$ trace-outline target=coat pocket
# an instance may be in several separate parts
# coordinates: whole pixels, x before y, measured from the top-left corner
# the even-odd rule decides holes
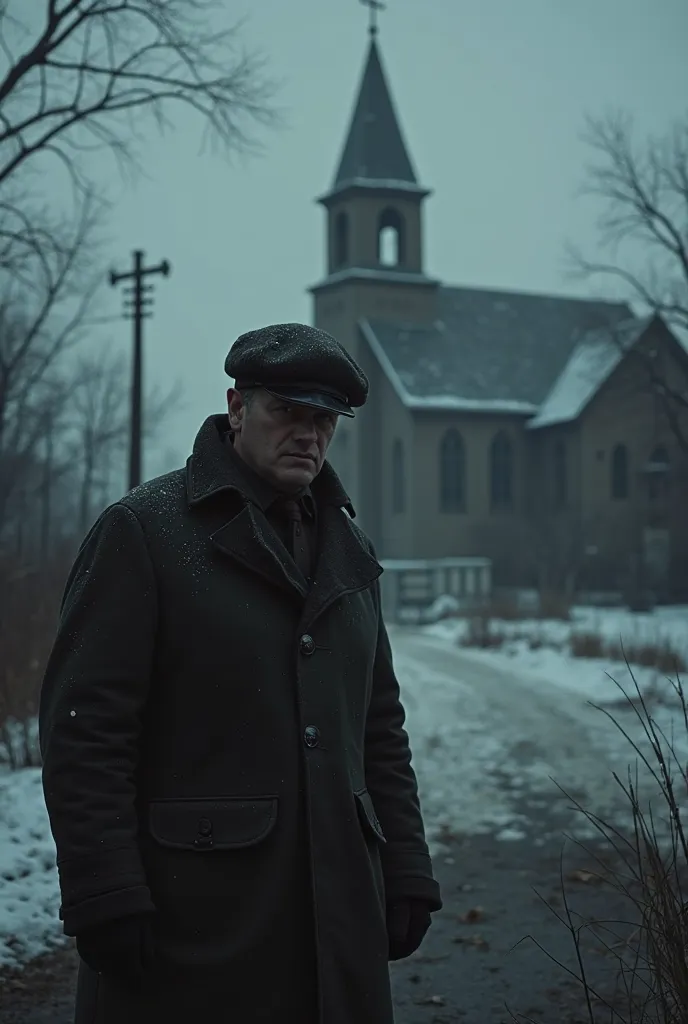
[[[254,846],[266,838],[274,827],[277,818],[278,796],[265,796],[250,799],[242,798],[173,798],[150,801],[148,813],[149,835],[162,847],[200,852],[233,850]]]
[[[377,817],[371,797],[367,789],[363,789],[354,793],[359,819],[364,829],[372,833],[375,838],[384,844],[387,841],[385,837],[380,823]]]

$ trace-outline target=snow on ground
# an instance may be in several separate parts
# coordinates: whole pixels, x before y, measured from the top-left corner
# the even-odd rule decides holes
[[[606,643],[626,651],[642,645],[669,648],[688,663],[688,606],[660,607],[652,613],[632,613],[624,609],[573,608],[571,621],[536,619],[490,620],[490,631],[505,637],[504,645],[495,649],[466,648],[470,656],[500,667],[510,667],[552,686],[571,690],[594,702],[618,701],[622,696],[621,686],[628,694],[636,695],[636,684],[644,694],[654,694],[671,705],[677,704],[674,671],[671,679],[663,672],[630,663],[632,676],[623,658],[571,658],[569,645],[572,634],[597,634]],[[469,627],[466,618],[448,618],[423,628],[424,634],[461,645],[468,635]]]
[[[509,667],[552,686],[571,690],[594,702],[615,701],[622,697],[620,686],[630,694],[636,695],[636,682],[642,693],[655,692],[671,705],[676,704],[675,679],[670,680],[664,672],[630,663],[631,673],[623,658],[571,658],[569,645],[572,634],[593,633],[611,645],[620,645],[625,650],[645,644],[662,648],[668,646],[688,663],[688,605],[659,608],[654,613],[638,614],[622,609],[573,608],[571,621],[528,619],[515,621],[491,620],[491,630],[507,638],[501,648],[482,650],[469,647],[470,656],[503,668]],[[462,644],[468,633],[467,619],[450,618],[422,628],[425,634],[451,643]]]
[[[42,793],[40,769],[32,768],[11,772],[6,768],[0,768],[0,966],[23,961],[44,952],[63,939],[61,924],[58,919],[59,899],[55,852]]]
[[[587,703],[618,700],[619,691],[604,673],[609,671],[621,682],[629,682],[626,667],[603,660],[571,659],[566,646],[572,629],[600,632],[611,641],[668,640],[688,659],[688,609],[664,609],[646,617],[620,612],[578,609],[572,623],[518,622],[498,624],[514,638],[499,650],[466,649],[458,644],[466,626],[457,619],[419,628],[394,627],[390,633],[405,706],[428,835],[433,852],[441,849],[443,829],[472,833],[497,829],[504,841],[528,837],[537,844],[545,839],[534,833],[525,806],[548,808],[558,793],[553,778],[595,812],[611,817],[619,808],[619,791],[610,774],[612,767],[622,772],[633,753],[608,718]],[[21,962],[56,945],[62,938],[55,853],[41,790],[40,769],[31,768],[12,773],[0,764],[0,965]],[[665,729],[678,722],[677,709],[665,695],[655,714]],[[636,677],[645,690],[657,673],[641,668]],[[638,735],[632,712],[615,712]],[[676,751],[688,763],[686,729]]]
[[[414,738],[416,768],[430,806],[434,805],[435,779],[446,779],[447,798],[445,810],[433,809],[433,826],[467,822],[469,829],[498,824],[509,818],[510,803],[505,793],[496,794],[477,816],[462,794],[466,789],[477,795],[490,787],[490,776],[509,777],[518,793],[525,773],[508,753],[515,746],[499,728],[500,712],[511,706],[512,741],[535,744],[525,771],[528,792],[554,793],[550,775],[561,785],[584,795],[583,806],[622,826],[629,824],[628,805],[610,773],[614,770],[626,781],[629,765],[634,772],[638,757],[631,740],[656,764],[639,718],[623,693],[637,699],[636,685],[646,698],[653,721],[675,750],[674,775],[688,766],[688,733],[673,682],[655,669],[625,664],[622,660],[574,658],[569,653],[571,632],[594,632],[614,644],[668,644],[688,662],[688,608],[673,607],[642,615],[619,609],[575,609],[571,622],[539,620],[491,622],[491,629],[508,638],[501,647],[483,649],[461,646],[470,628],[464,619],[450,619],[418,629],[419,637],[443,646],[457,658],[460,678],[442,686],[413,659],[402,658],[397,667],[409,712],[409,731]],[[475,677],[474,686],[491,706],[480,709],[475,698],[462,704],[461,689],[478,669],[484,678]],[[641,763],[640,776],[644,805],[656,795],[656,787]],[[526,721],[518,702],[544,710],[546,722]],[[474,712],[492,725],[489,734],[473,718]],[[577,758],[569,758],[565,747],[572,742],[577,746]],[[429,706],[437,710],[434,727],[422,717],[430,715]],[[461,791],[452,792],[450,779],[462,778]],[[494,692],[493,682],[501,678],[504,693]],[[414,710],[419,703],[426,708],[419,714]],[[401,633],[396,646],[404,646]],[[476,749],[476,736],[483,738]],[[580,834],[593,834],[587,827]],[[670,759],[667,743],[662,744]]]

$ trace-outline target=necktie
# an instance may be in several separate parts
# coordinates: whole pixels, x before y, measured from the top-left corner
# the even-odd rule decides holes
[[[290,525],[290,531],[289,535],[291,552],[298,567],[307,580],[311,574],[311,561],[306,532],[304,528],[300,502],[294,499],[284,499],[282,504]]]

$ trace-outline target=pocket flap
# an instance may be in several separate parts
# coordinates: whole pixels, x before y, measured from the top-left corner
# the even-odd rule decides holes
[[[278,798],[271,796],[251,799],[236,798],[214,799],[168,799],[153,801],[149,807],[149,828],[152,837],[162,846],[202,851],[212,849],[222,850],[249,847],[262,841],[271,831],[276,821]]]
[[[363,825],[368,827],[381,842],[387,842],[380,823],[377,817],[371,797],[367,789],[354,793],[360,820]]]

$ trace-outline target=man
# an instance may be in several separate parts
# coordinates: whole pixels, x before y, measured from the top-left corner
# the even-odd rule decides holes
[[[407,956],[418,947],[441,900],[428,853],[390,647],[380,611],[379,566],[363,533],[352,523],[353,507],[325,457],[339,415],[350,416],[367,400],[368,382],[360,368],[330,335],[307,326],[287,323],[248,333],[235,342],[224,366],[237,383],[228,393],[228,414],[212,416],[202,425],[186,468],[138,487],[105,511],[84,541],[68,581],[58,633],[41,692],[40,725],[45,797],[58,852],[64,931],[76,937],[80,960],[76,1024],[171,1024],[205,1019],[230,1024],[392,1024],[388,960]]]

